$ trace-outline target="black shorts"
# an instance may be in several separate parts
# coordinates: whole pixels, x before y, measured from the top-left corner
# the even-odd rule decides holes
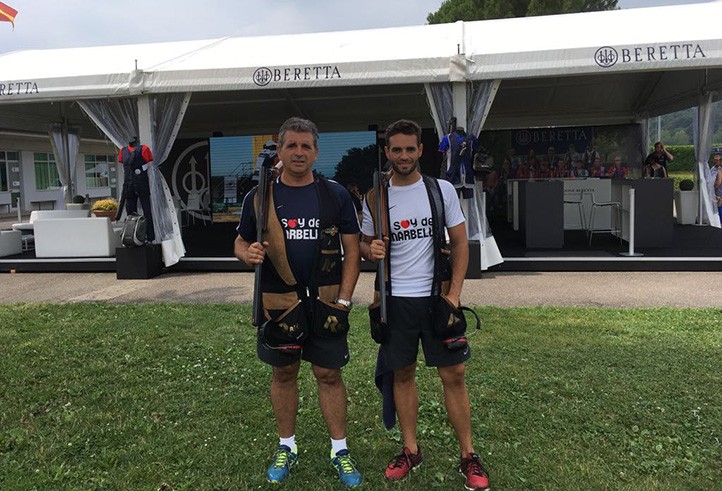
[[[397,370],[415,363],[417,359],[419,339],[421,340],[426,366],[438,367],[453,366],[464,362],[470,358],[471,352],[469,347],[454,351],[447,349],[440,337],[434,333],[431,320],[431,309],[432,301],[431,297],[390,297],[388,303],[389,338],[381,346],[389,370]]]
[[[349,352],[347,340],[347,335],[343,335],[337,338],[323,338],[315,335],[311,332],[307,338],[303,341],[301,353],[294,356],[289,356],[278,351],[267,347],[261,342],[260,336],[257,336],[257,354],[260,360],[272,366],[276,366],[280,367],[289,365],[301,359],[305,360],[319,367],[329,369],[337,369],[346,365],[349,360]]]

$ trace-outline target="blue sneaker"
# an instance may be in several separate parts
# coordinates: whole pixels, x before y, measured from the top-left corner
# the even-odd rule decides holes
[[[292,452],[290,448],[285,445],[281,445],[274,455],[272,464],[270,466],[267,471],[267,482],[276,484],[281,483],[289,477],[291,467],[297,463],[297,453]]]
[[[348,450],[344,449],[335,454],[331,453],[331,465],[338,474],[339,479],[347,488],[353,488],[361,485],[363,481],[362,475],[356,468],[351,458]]]

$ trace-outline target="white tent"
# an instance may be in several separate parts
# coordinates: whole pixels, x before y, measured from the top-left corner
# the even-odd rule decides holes
[[[503,79],[488,125],[495,127],[516,127],[520,124],[546,126],[560,124],[614,124],[671,112],[696,105],[701,91],[716,91],[722,84],[722,37],[717,26],[710,20],[722,15],[722,2],[551,16],[468,23],[465,28],[469,78],[475,80]]]
[[[138,130],[143,141],[153,142],[160,115],[170,107],[174,115],[163,141],[165,149],[177,136],[206,136],[219,128],[227,134],[274,131],[285,117],[295,114],[311,118],[324,130],[364,130],[370,122],[382,125],[406,116],[441,132],[448,115],[453,114],[471,130],[537,126],[627,123],[716,100],[722,80],[722,40],[712,19],[722,18],[722,1],[712,3],[399,28],[87,48],[21,51],[0,55],[0,130],[18,130],[42,133],[61,116],[72,120],[82,136],[97,136],[97,131],[72,101],[132,98],[138,101]],[[174,103],[158,109],[159,94],[180,94]],[[130,127],[112,136],[103,130],[117,145]],[[95,115],[95,123],[102,127],[103,117]]]
[[[0,57],[3,76],[6,81],[4,93],[0,89],[0,103],[125,96],[149,93],[229,91],[241,91],[268,88],[329,87],[415,83],[448,80],[449,58],[456,52],[461,33],[461,25],[448,24],[405,28],[223,39],[202,41],[14,52]]]
[[[721,69],[722,39],[714,22],[704,22],[722,15],[722,1],[687,5],[385,29],[221,39],[212,40],[82,48],[20,51],[0,55],[0,105],[28,102],[53,101],[163,93],[244,92],[258,90],[287,90],[318,88],[358,88],[469,80],[503,80],[488,122],[493,127],[518,126],[520,116],[540,124],[574,124],[581,116],[586,125],[598,121],[628,121],[638,115],[657,114],[695,105],[700,90],[715,90],[722,82]],[[331,99],[344,98],[331,92]]]

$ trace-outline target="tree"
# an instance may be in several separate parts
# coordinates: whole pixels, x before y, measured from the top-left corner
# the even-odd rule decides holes
[[[468,21],[557,14],[608,10],[617,9],[618,0],[444,0],[438,11],[428,14],[426,21],[430,24],[448,23],[460,20]]]
[[[362,194],[372,186],[372,176],[378,165],[377,145],[372,144],[362,148],[355,147],[348,150],[336,167],[336,171],[333,178],[336,181],[345,186],[352,183],[357,183]]]

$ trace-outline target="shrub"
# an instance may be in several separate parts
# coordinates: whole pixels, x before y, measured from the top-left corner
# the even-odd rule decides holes
[[[118,209],[118,203],[115,199],[111,198],[99,200],[92,205],[91,210],[94,211],[99,210],[110,211],[114,211]]]
[[[81,195],[76,195],[72,197],[72,203],[77,204],[81,204],[85,203],[85,197]]]
[[[674,157],[674,161],[667,163],[667,171],[690,171],[694,169],[696,160],[695,158],[693,145],[666,145],[666,147]],[[650,152],[654,151],[653,147]]]
[[[683,191],[690,191],[694,189],[694,183],[695,182],[690,179],[683,179],[679,184],[679,189]]]

